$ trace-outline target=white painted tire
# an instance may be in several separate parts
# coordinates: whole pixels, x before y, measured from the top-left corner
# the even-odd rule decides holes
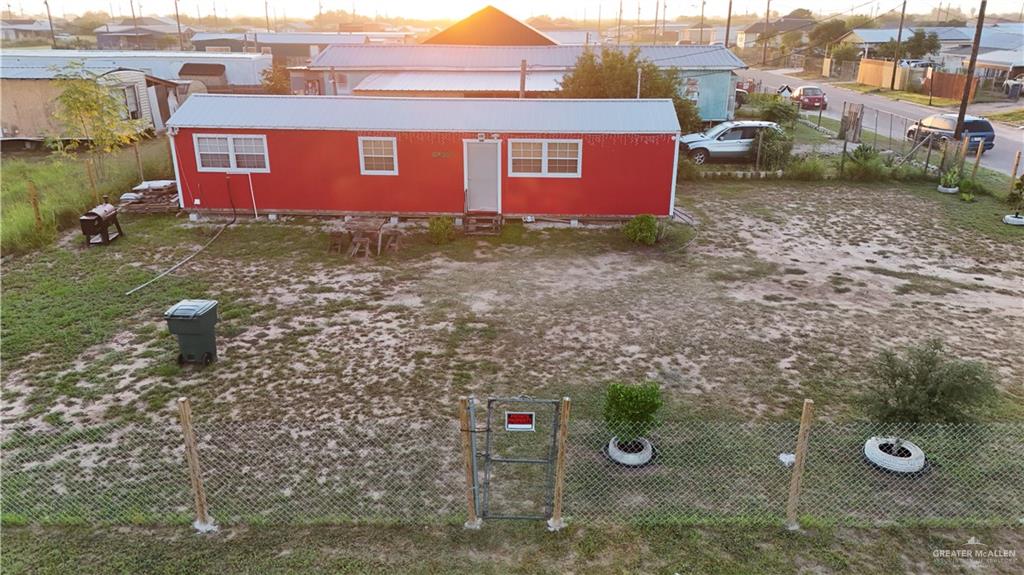
[[[936,188],[940,193],[949,194],[957,194],[959,191],[959,187],[955,187],[949,188],[940,185]]]
[[[652,460],[654,453],[652,444],[646,438],[637,438],[643,446],[642,451],[635,453],[629,453],[619,449],[617,437],[613,437],[609,442],[607,448],[607,455],[614,461],[622,465],[632,467],[639,467],[647,464]]]
[[[1010,225],[1020,226],[1024,226],[1024,216],[1020,216],[1012,214],[1009,214],[1003,217],[1003,222]]]
[[[891,455],[882,449],[882,445],[891,445],[899,439],[895,437],[872,437],[864,444],[864,455],[873,464],[883,469],[898,473],[917,473],[924,468],[926,459],[922,449],[915,444],[906,440],[900,442],[900,447],[908,452],[906,456]]]

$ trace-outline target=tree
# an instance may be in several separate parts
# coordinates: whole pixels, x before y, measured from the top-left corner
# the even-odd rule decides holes
[[[790,12],[786,17],[792,18],[809,19],[813,19],[813,12],[807,9],[799,8],[801,9],[796,9]]]
[[[881,354],[871,369],[872,378],[862,399],[871,414],[882,421],[906,423],[956,423],[970,420],[986,404],[997,395],[994,377],[985,365],[978,362],[961,360],[947,355],[939,341],[934,340],[908,348],[901,356],[889,350]]]
[[[853,44],[841,43],[832,50],[831,57],[833,60],[840,61],[850,61],[859,60],[861,51],[860,48]]]
[[[106,12],[98,11],[88,11],[79,16],[74,18],[69,23],[72,32],[78,35],[93,35],[95,29],[110,21],[110,17]]]
[[[795,30],[784,33],[782,37],[782,46],[790,50],[791,50],[803,44],[803,35],[801,31]]]
[[[858,14],[849,16],[846,20],[848,30],[871,28],[875,28],[876,27],[873,19],[868,16]]]
[[[678,69],[661,69],[653,62],[640,58],[638,48],[625,52],[615,48],[603,47],[599,56],[592,50],[586,50],[581,54],[572,70],[566,74],[560,82],[559,96],[566,98],[604,99],[617,98],[635,98],[637,89],[637,69],[641,70],[640,93],[641,98],[672,98],[683,133],[697,131],[702,124],[695,104],[680,95],[684,79]]]
[[[270,68],[264,69],[261,73],[261,85],[265,93],[272,94],[291,94],[290,76],[287,69],[284,65],[276,64]]]
[[[940,49],[941,45],[937,36],[934,32],[926,34],[923,30],[916,30],[911,36],[903,41],[900,47],[898,58],[904,58],[919,59],[931,53],[937,52]],[[876,53],[884,57],[892,57],[896,52],[896,40],[891,40],[881,44],[875,49]]]
[[[846,24],[843,20],[830,20],[816,25],[808,34],[808,39],[812,45],[825,47],[824,46],[836,41],[848,32]]]
[[[57,75],[57,84],[61,91],[57,99],[57,107],[54,116],[63,125],[68,136],[75,136],[76,143],[70,147],[77,146],[77,140],[87,140],[91,142],[94,150],[108,152],[137,140],[143,128],[142,121],[127,118],[125,100],[105,80],[103,76],[86,69],[83,63],[79,61],[70,64]]]

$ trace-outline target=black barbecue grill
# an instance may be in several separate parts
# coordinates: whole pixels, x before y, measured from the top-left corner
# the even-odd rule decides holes
[[[80,217],[80,225],[86,240],[86,246],[99,245],[105,245],[124,234],[117,218],[117,208],[109,203],[109,196],[103,196],[104,203],[97,206]]]

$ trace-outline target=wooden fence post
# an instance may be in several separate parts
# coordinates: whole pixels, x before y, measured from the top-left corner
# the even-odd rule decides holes
[[[567,397],[563,397],[561,401],[558,430],[555,475],[552,516],[547,523],[549,531],[558,531],[567,526],[562,516],[567,440],[569,416],[571,409],[571,400]]]
[[[43,223],[40,210],[38,192],[37,188],[32,180],[28,180],[26,183],[29,194],[29,200],[33,211],[35,223],[35,228],[37,233],[42,233],[43,229]]]
[[[958,160],[959,164],[959,168],[961,179],[963,176],[963,171],[966,159],[966,155],[968,151],[969,141],[969,133],[965,131],[962,137],[962,143],[959,150],[959,156]]]
[[[474,471],[474,454],[472,448],[471,434],[477,430],[470,428],[469,407],[469,399],[464,396],[459,398],[458,404],[462,449],[464,456],[466,487],[467,509],[467,520],[464,524],[465,529],[480,529],[482,522],[477,514],[476,503],[476,479]]]
[[[100,200],[96,185],[96,178],[94,170],[93,160],[91,157],[86,159],[86,170],[90,185],[93,195],[95,204],[99,204]]]
[[[1015,156],[1010,174],[1010,191],[1011,195],[1014,191],[1014,188],[1017,177],[1017,170],[1020,162],[1021,156],[1021,152],[1022,151],[1018,150],[1015,155]]]
[[[792,472],[786,508],[787,528],[791,530],[799,530],[798,511],[799,498],[808,445],[808,441],[815,403],[810,399],[804,399],[795,455],[795,460]]]
[[[207,504],[199,462],[197,444],[192,424],[191,406],[187,397],[178,398],[179,413],[184,440],[186,461],[188,465],[196,512],[196,520],[193,524],[194,528],[201,532],[207,532],[216,531],[217,527],[208,513]]]
[[[139,144],[137,140],[134,143],[134,154],[136,161],[139,173],[140,183],[145,181],[144,171],[139,148]]]
[[[972,170],[971,178],[972,182],[975,180],[978,168],[982,154],[984,150],[984,142],[982,141],[978,145]]]

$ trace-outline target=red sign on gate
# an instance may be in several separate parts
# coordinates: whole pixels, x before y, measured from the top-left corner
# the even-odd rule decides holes
[[[535,431],[535,416],[534,412],[505,412],[505,427],[507,431]]]

